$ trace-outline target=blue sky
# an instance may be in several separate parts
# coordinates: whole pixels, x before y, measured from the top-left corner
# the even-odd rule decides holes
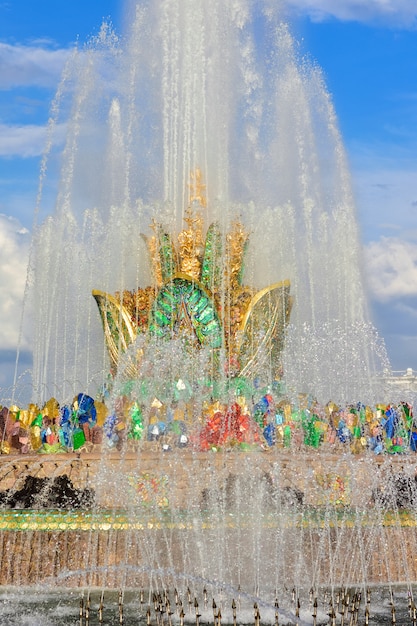
[[[329,90],[332,96],[349,159],[366,262],[366,273],[374,323],[385,340],[393,369],[417,368],[417,0],[287,0],[286,10],[292,21],[294,34],[300,42],[300,51],[321,66]],[[9,385],[18,339],[21,304],[25,285],[26,263],[39,177],[40,159],[44,145],[50,104],[55,92],[64,62],[71,48],[77,40],[82,44],[98,31],[103,18],[111,18],[117,31],[123,32],[123,0],[96,0],[63,2],[59,0],[0,0],[0,266],[0,387]],[[23,337],[23,345],[28,365],[30,337]]]

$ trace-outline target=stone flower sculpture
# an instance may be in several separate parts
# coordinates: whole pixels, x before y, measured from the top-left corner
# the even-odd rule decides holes
[[[206,205],[200,170],[192,174],[190,201],[185,216],[186,228],[180,232],[175,243],[173,236],[159,223],[152,223],[154,235],[146,239],[155,285],[133,291],[126,291],[112,295],[96,290],[92,292],[99,308],[113,371],[117,370],[120,357],[142,332],[165,341],[172,337],[184,336],[194,349],[207,348],[213,352],[213,366],[215,370],[242,377],[257,377],[263,361],[272,362],[277,377],[280,367],[280,356],[284,343],[284,336],[291,309],[290,282],[286,280],[270,285],[258,292],[243,283],[244,255],[249,236],[240,222],[236,221],[224,237],[217,222],[210,224],[204,236],[203,211]],[[132,379],[138,376],[137,363],[128,367],[128,374]]]

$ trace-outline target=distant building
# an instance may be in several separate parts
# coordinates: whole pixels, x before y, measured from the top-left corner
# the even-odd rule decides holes
[[[392,371],[386,378],[386,383],[391,387],[395,388],[396,393],[400,391],[407,392],[417,392],[417,372],[411,368],[407,368],[406,370],[396,371]]]

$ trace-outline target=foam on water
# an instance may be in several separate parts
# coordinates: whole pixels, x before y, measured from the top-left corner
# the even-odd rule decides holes
[[[127,626],[149,624],[147,614],[148,607],[153,605],[152,598],[138,590],[125,590],[122,597],[123,606],[122,621],[120,619],[120,593],[95,589],[80,591],[61,590],[57,592],[47,592],[39,588],[3,589],[0,595],[0,619],[3,626],[61,626],[79,623],[90,624],[103,623],[113,625],[123,623]],[[394,600],[397,621],[407,623],[411,621],[408,608],[409,591],[403,588],[381,588],[377,590],[372,588],[368,619],[369,626],[392,624],[392,604]],[[301,601],[301,608],[297,617],[288,593],[288,608],[279,609],[279,624],[286,625],[296,624],[303,626],[314,623],[313,613],[316,612],[316,624],[329,624],[329,604],[330,596],[324,592],[315,611],[305,592],[301,591],[299,597]],[[191,608],[184,604],[185,614],[183,619],[186,624],[214,623],[211,602],[206,605],[200,604],[198,620],[195,616],[194,597]],[[255,624],[253,605],[240,599],[237,606],[237,624]],[[276,611],[275,607],[259,603],[261,624],[276,624]],[[218,607],[222,610],[221,621],[226,624],[234,623],[232,607],[217,597]],[[358,620],[365,620],[365,600],[362,599],[358,613],[353,615]],[[166,620],[178,623],[177,607],[173,606],[173,617],[164,616]],[[341,606],[334,605],[337,609],[337,624],[342,618],[343,610]],[[150,621],[163,619],[163,614],[159,616],[152,611]],[[350,619],[351,613],[346,611],[345,619]],[[101,623],[99,608],[102,603],[103,608],[101,613]],[[85,613],[88,603],[88,614]],[[354,595],[355,590],[349,590]]]

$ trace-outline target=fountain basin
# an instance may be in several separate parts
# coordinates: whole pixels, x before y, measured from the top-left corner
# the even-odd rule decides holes
[[[301,456],[281,450],[265,453],[233,451],[218,453],[191,453],[186,450],[163,454],[150,451],[101,454],[97,452],[49,456],[34,455],[0,459],[0,490],[15,489],[30,472],[49,477],[68,474],[75,487],[95,489],[96,503],[90,510],[3,509],[0,514],[0,550],[7,562],[0,575],[1,585],[32,584],[43,581],[62,586],[148,587],[151,579],[159,578],[175,586],[178,575],[194,577],[204,573],[211,580],[216,578],[218,566],[225,580],[239,580],[242,589],[251,587],[251,563],[255,557],[264,570],[266,585],[269,572],[282,575],[287,584],[295,581],[327,584],[332,580],[353,584],[417,581],[417,516],[411,499],[407,508],[375,500],[375,493],[385,493],[387,474],[414,477],[415,465],[413,457],[384,457],[305,453]],[[235,560],[232,553],[239,549],[239,559]]]

